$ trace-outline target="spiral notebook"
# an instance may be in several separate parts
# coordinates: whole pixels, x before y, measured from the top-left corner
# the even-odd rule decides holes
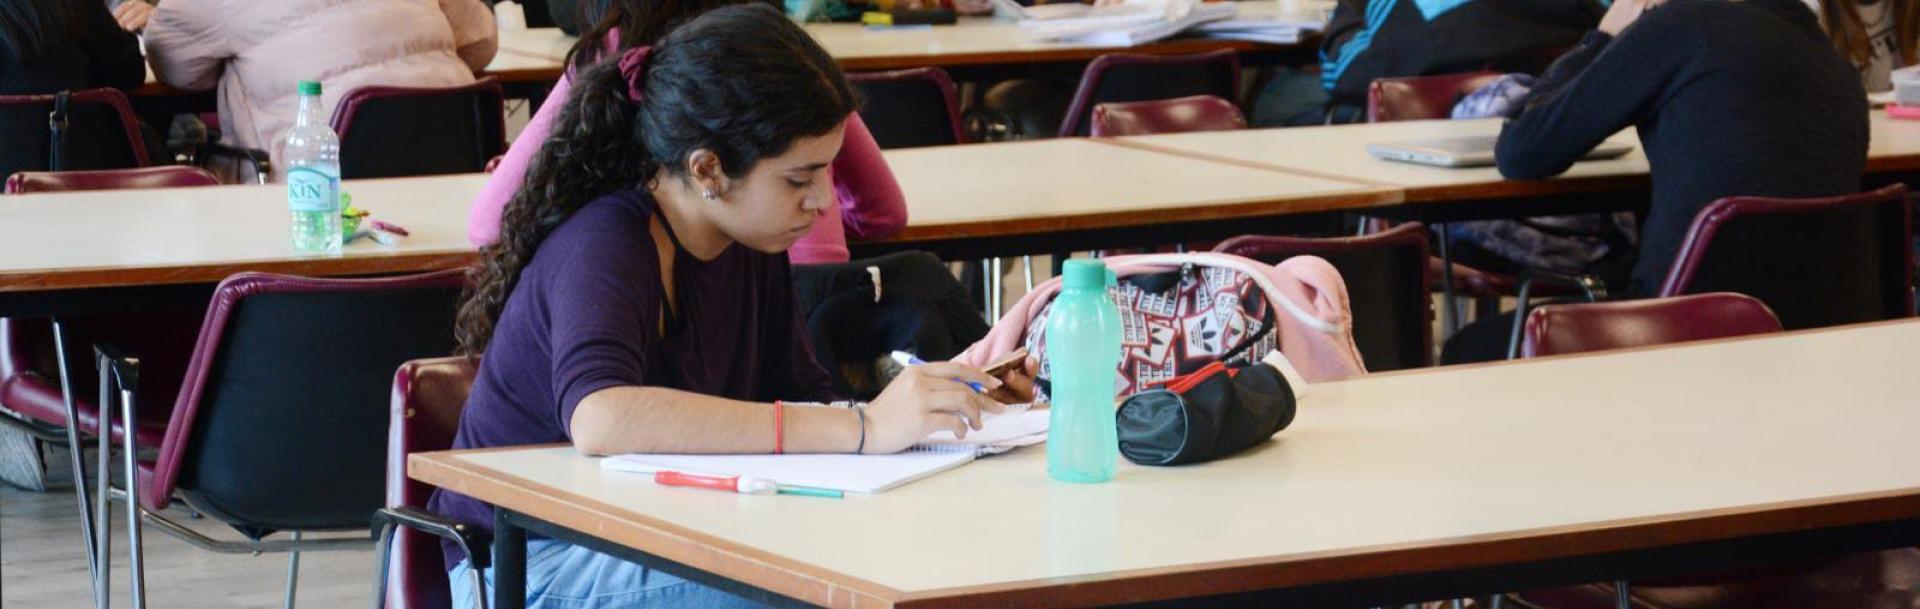
[[[749,476],[773,480],[779,484],[822,488],[867,494],[879,493],[966,464],[976,458],[1044,442],[1049,418],[1048,410],[1018,410],[985,418],[982,429],[960,439],[945,431],[936,433],[907,451],[888,455],[805,454],[793,455],[683,455],[631,454],[606,458],[601,462],[604,471],[647,474],[665,470],[716,476]]]

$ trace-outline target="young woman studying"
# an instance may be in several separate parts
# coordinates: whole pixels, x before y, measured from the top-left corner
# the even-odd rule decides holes
[[[836,201],[827,176],[855,108],[855,96],[833,60],[798,27],[769,5],[719,8],[680,27],[653,47],[636,47],[581,73],[556,120],[563,128],[546,140],[504,212],[499,242],[484,249],[455,329],[465,351],[484,357],[456,438],[458,449],[571,441],[582,453],[883,453],[901,450],[938,429],[960,434],[1002,405],[961,382],[980,382],[1012,402],[1032,393],[1028,369],[999,380],[967,366],[943,362],[910,368],[864,409],[796,406],[778,400],[830,400],[828,377],[815,361],[795,306],[787,251]],[[569,544],[537,539],[529,542],[529,607],[741,607],[740,599]],[[431,502],[435,511],[478,526],[490,527],[491,509],[477,500],[442,491]],[[457,607],[471,594],[467,558],[447,548]]]
[[[794,263],[848,262],[847,236],[878,238],[894,234],[906,225],[907,213],[904,197],[875,140],[856,113],[847,121],[843,147],[832,163],[829,178],[835,200],[810,230],[788,253]],[[595,24],[568,53],[568,74],[563,74],[549,99],[566,99],[574,77],[606,57],[624,50],[654,43],[675,26],[715,8],[749,2],[779,6],[764,0],[611,0],[602,15],[585,14]],[[500,239],[502,209],[526,176],[529,163],[543,142],[553,133],[559,104],[547,104],[537,111],[496,168],[470,210],[468,235],[473,243],[484,246]]]
[[[1868,92],[1880,92],[1892,89],[1891,72],[1896,69],[1920,64],[1920,0],[1805,0],[1820,16],[1822,23],[1840,54],[1859,69],[1863,84]]]

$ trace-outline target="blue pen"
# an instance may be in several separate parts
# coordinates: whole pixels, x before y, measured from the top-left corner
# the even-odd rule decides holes
[[[927,364],[925,361],[921,360],[911,353],[896,350],[892,352],[891,357],[897,362],[904,366],[915,366]],[[978,393],[986,393],[987,389],[979,383],[956,378],[955,380],[964,383]]]

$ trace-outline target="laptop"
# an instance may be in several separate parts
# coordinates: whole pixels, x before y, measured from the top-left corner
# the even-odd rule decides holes
[[[1468,136],[1401,142],[1369,143],[1366,149],[1371,156],[1387,160],[1442,167],[1477,167],[1494,165],[1497,136]],[[1610,159],[1623,156],[1634,150],[1634,145],[1608,140],[1601,143],[1583,156],[1583,160]]]

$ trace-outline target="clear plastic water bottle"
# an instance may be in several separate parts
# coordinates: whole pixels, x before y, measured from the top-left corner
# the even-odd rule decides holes
[[[1051,381],[1051,414],[1047,445],[1048,475],[1055,480],[1087,483],[1108,481],[1115,475],[1118,459],[1115,394],[1117,369],[1121,352],[1122,329],[1117,308],[1107,294],[1108,270],[1103,261],[1078,259],[1065,262],[1063,288],[1054,301],[1046,326],[1046,350]]]
[[[339,140],[330,127],[322,107],[320,82],[302,81],[297,84],[300,98],[294,126],[281,141],[291,220],[291,241],[295,250],[338,254],[342,246],[340,195]]]

